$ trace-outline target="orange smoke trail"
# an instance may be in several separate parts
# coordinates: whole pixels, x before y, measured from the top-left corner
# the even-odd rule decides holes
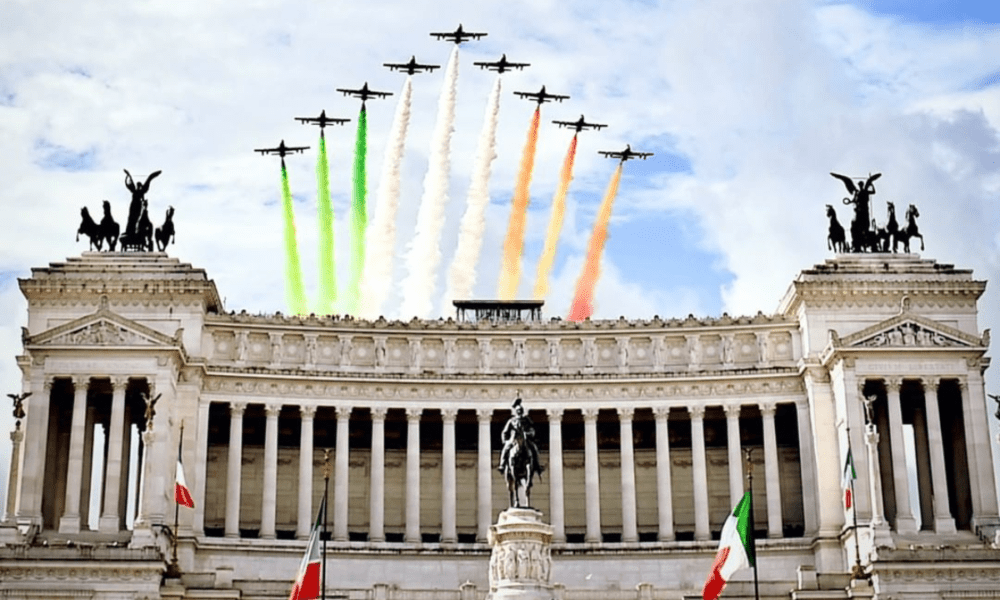
[[[581,321],[593,315],[593,295],[600,272],[600,262],[607,237],[607,231],[613,205],[617,192],[624,164],[619,164],[611,179],[598,213],[588,247],[585,265],[577,283],[574,297],[568,317],[569,321]]]
[[[540,119],[540,106],[535,112],[532,119],[523,153],[512,203],[513,205],[504,245],[504,251],[500,274],[498,295],[500,300],[512,300],[516,297],[520,276],[526,215],[530,197],[529,193],[537,144],[537,137]]]
[[[533,295],[536,300],[543,300],[548,292],[548,280],[555,260],[556,249],[564,218],[567,193],[571,180],[577,145],[578,136],[574,134],[564,161],[560,176],[560,182],[553,200],[551,214],[542,254],[539,261]]]

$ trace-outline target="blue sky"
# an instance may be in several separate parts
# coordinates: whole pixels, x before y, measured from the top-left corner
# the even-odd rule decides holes
[[[472,60],[495,60],[501,52],[533,66],[504,76],[497,149],[475,295],[494,296],[516,169],[532,107],[510,93],[547,87],[574,96],[564,104],[545,104],[528,221],[521,293],[529,293],[568,134],[548,121],[578,117],[609,124],[608,130],[583,133],[546,314],[565,314],[582,263],[593,218],[614,166],[596,153],[630,144],[657,156],[628,164],[616,204],[596,299],[598,318],[771,313],[797,271],[826,259],[824,207],[844,194],[829,172],[883,172],[878,198],[919,204],[928,247],[922,256],[968,268],[991,283],[981,303],[980,327],[1000,328],[1000,136],[1000,4],[994,2],[781,0],[748,2],[678,0],[660,3],[554,2],[390,2],[338,5],[298,2],[139,2],[126,4],[7,2],[0,28],[0,204],[8,213],[0,224],[0,356],[0,385],[11,392],[21,385],[15,362],[26,308],[13,278],[87,249],[74,240],[81,205],[96,213],[107,198],[121,222],[128,202],[121,168],[141,177],[162,168],[149,195],[152,217],[158,224],[168,204],[176,208],[177,243],[169,253],[210,272],[231,310],[285,312],[278,164],[250,150],[279,142],[316,146],[316,130],[293,122],[291,117],[318,113],[357,118],[357,103],[333,91],[365,82],[398,95],[369,105],[369,202],[374,204],[388,130],[403,79],[379,65],[410,58],[444,65],[451,48],[426,36],[427,31],[452,29],[458,22],[491,33],[482,43],[462,46],[438,294],[456,242],[486,100],[495,76],[473,69]],[[406,243],[412,238],[442,80],[442,72],[415,77],[413,114],[403,164],[394,275],[403,280]],[[317,282],[314,153],[288,159],[304,271],[310,294]],[[328,131],[339,257],[345,256],[354,124]],[[385,309],[389,317],[400,316],[398,288]],[[996,367],[988,373],[988,392],[1000,391]]]

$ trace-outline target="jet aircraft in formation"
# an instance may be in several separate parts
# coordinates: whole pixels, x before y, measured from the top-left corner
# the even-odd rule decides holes
[[[537,93],[515,91],[514,94],[526,99],[530,98],[537,102],[538,105],[555,100],[560,102],[570,97],[567,95],[559,95],[546,92],[544,84]]]
[[[426,71],[431,72],[439,68],[439,65],[427,65],[416,63],[415,56],[411,56],[410,62],[404,63],[384,63],[384,66],[394,71],[397,70],[407,72],[410,76],[417,72],[421,72]]]
[[[460,44],[471,39],[475,39],[477,40],[487,35],[487,33],[481,33],[465,32],[461,23],[454,32],[442,33],[433,32],[429,34],[439,40],[450,40],[457,44]]]
[[[647,152],[640,152],[632,151],[629,144],[623,151],[599,151],[599,154],[603,155],[607,158],[617,158],[624,162],[631,159],[640,158],[644,160],[648,157],[653,155],[653,153]]]
[[[495,71],[502,74],[513,69],[517,69],[521,70],[525,67],[530,66],[530,63],[521,63],[508,61],[505,54],[503,54],[500,60],[493,62],[474,62],[474,65],[486,70]]]
[[[584,115],[581,114],[580,118],[576,121],[561,121],[555,120],[552,122],[562,127],[571,128],[578,132],[584,129],[592,129],[599,130],[607,126],[606,124],[588,123],[584,121]]]
[[[337,91],[341,92],[346,96],[353,96],[361,99],[363,104],[369,98],[384,98],[393,95],[391,92],[385,92],[370,90],[366,81],[360,90],[337,88]]]
[[[300,153],[309,148],[308,146],[302,147],[290,147],[286,146],[284,140],[281,140],[280,144],[276,148],[255,149],[254,151],[259,152],[263,155],[272,154],[276,154],[283,158],[287,154]]]
[[[312,124],[317,125],[322,129],[329,124],[343,125],[351,120],[348,118],[333,118],[325,116],[325,108],[318,117],[297,117],[294,119],[303,124]]]

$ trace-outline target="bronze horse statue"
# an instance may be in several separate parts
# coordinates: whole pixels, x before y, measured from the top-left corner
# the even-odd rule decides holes
[[[174,242],[175,232],[172,220],[174,209],[171,205],[166,212],[166,217],[162,226],[155,229],[155,239],[159,251],[163,252],[169,244]]]
[[[906,222],[905,228],[900,231],[894,242],[893,246],[894,252],[896,249],[896,244],[901,240],[904,245],[904,252],[910,253],[910,239],[916,237],[920,238],[922,252],[924,249],[924,239],[917,226],[916,219],[920,216],[917,207],[911,203],[906,212],[904,218]]]
[[[827,204],[827,214],[829,218],[828,249],[838,253],[842,253],[847,252],[847,246],[846,242],[845,231],[843,227],[839,222],[837,218],[836,212],[832,205]]]
[[[119,237],[119,224],[111,217],[110,202],[103,200],[103,217],[100,224],[95,223],[86,207],[81,208],[82,221],[77,233],[77,242],[81,234],[88,236],[90,240],[90,248],[102,251],[104,242],[107,242],[109,251],[114,251]]]

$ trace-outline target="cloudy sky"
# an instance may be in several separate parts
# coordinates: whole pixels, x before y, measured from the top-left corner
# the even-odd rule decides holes
[[[595,152],[628,144],[657,156],[626,164],[595,302],[597,318],[771,313],[797,271],[828,258],[824,206],[842,199],[845,190],[827,174],[882,172],[874,214],[884,220],[884,200],[919,205],[927,257],[970,269],[991,283],[981,303],[981,326],[1000,331],[1000,136],[1000,7],[994,1],[606,1],[402,2],[196,2],[72,3],[7,0],[0,24],[0,205],[7,215],[0,227],[0,388],[4,393],[21,388],[15,362],[26,308],[15,281],[38,267],[88,249],[73,239],[82,205],[99,215],[101,199],[110,199],[117,220],[124,223],[128,201],[122,167],[139,177],[163,169],[147,198],[157,224],[169,204],[176,208],[177,243],[168,252],[209,272],[230,310],[285,311],[278,163],[250,151],[279,141],[315,147],[317,131],[291,119],[320,112],[356,119],[358,104],[333,90],[368,83],[398,93],[404,78],[380,65],[410,58],[443,65],[451,48],[426,34],[464,24],[468,30],[489,31],[487,39],[462,46],[451,177],[438,290],[455,246],[486,99],[495,76],[472,68],[472,61],[508,58],[533,63],[528,70],[505,75],[488,223],[476,287],[477,297],[495,297],[502,243],[518,161],[533,106],[509,93],[545,85],[572,100],[544,106],[528,224],[521,295],[529,294],[560,164],[571,134],[547,122],[580,116],[611,125],[601,133],[583,133],[546,314],[565,315],[581,267],[593,218],[614,166]],[[402,279],[405,244],[412,236],[442,80],[442,70],[414,78],[414,107],[404,162],[395,273]],[[310,296],[317,286],[314,153],[288,159],[305,279]],[[328,135],[339,256],[345,256],[354,123]],[[369,198],[373,203],[395,98],[369,103]],[[996,366],[989,373],[987,391],[1000,392]],[[385,312],[398,317],[398,291]],[[10,430],[9,410],[3,409],[0,430]]]

